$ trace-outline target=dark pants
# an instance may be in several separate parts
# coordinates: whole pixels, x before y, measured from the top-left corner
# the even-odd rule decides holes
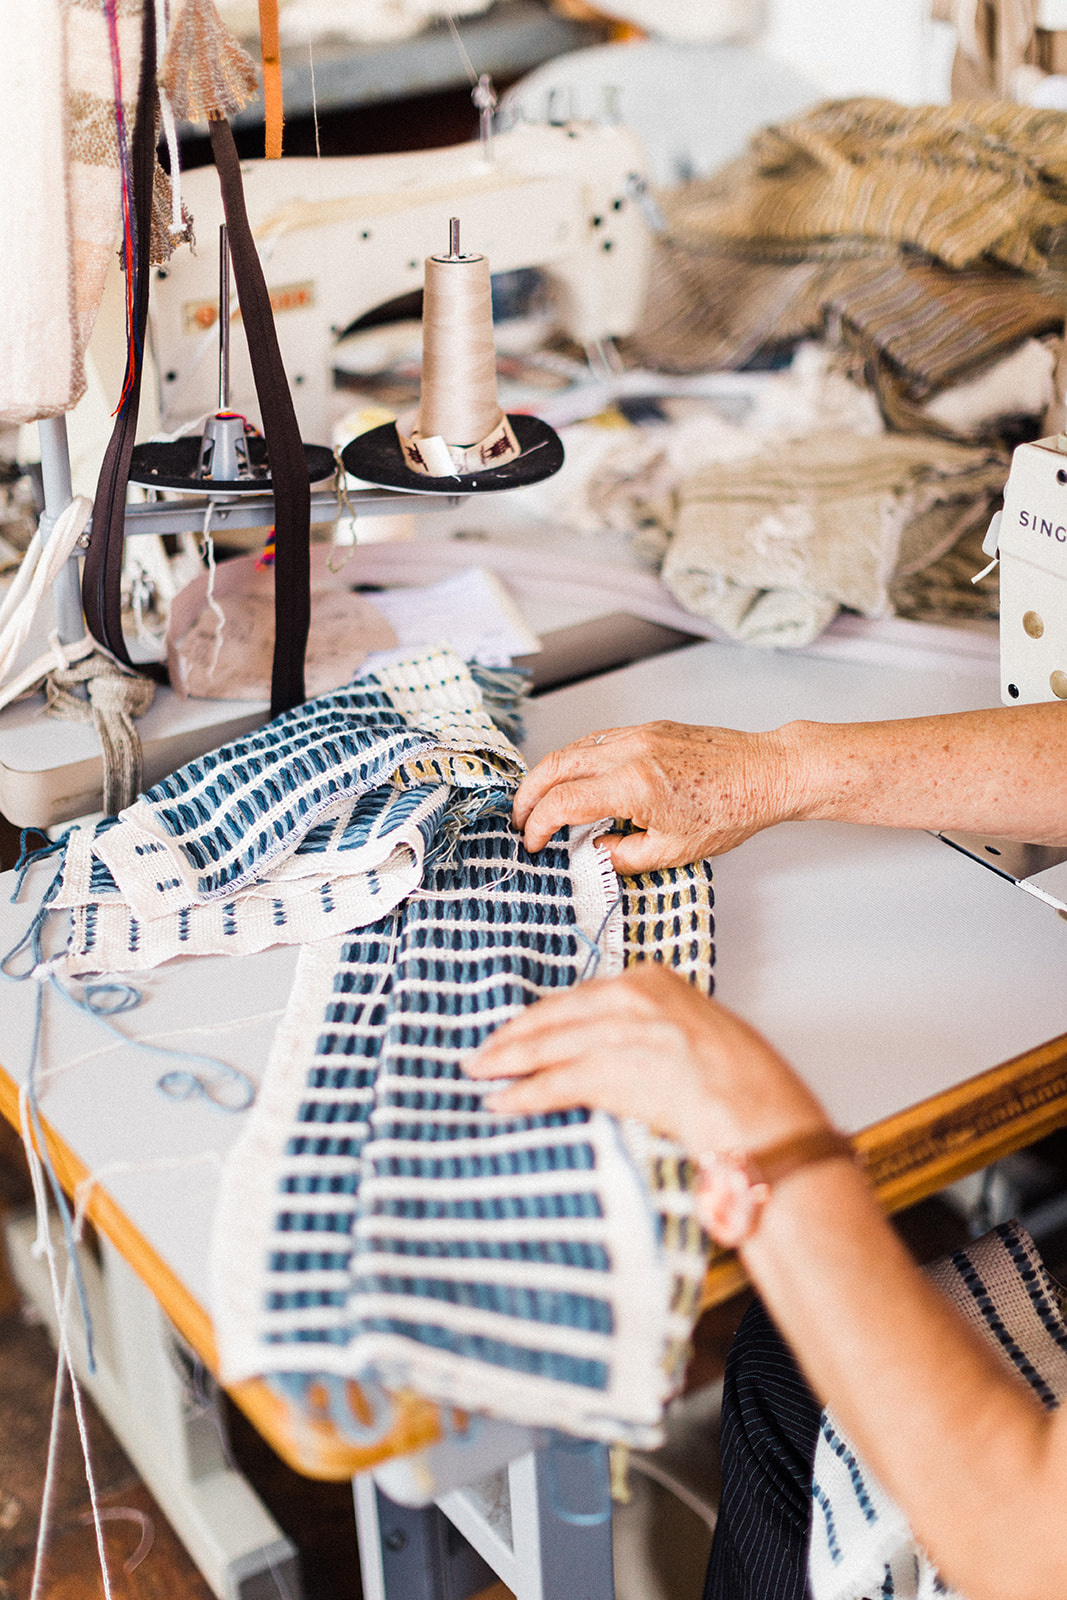
[[[821,1409],[762,1306],[757,1302],[746,1313],[730,1350],[725,1373],[721,1433],[722,1494],[703,1600],[803,1600],[807,1592],[807,1558],[811,1511],[811,1482]]]

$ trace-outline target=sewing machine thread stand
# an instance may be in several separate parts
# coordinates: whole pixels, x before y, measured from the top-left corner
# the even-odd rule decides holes
[[[346,471],[367,482],[424,493],[483,492],[521,486],[548,477],[562,466],[564,448],[554,430],[534,416],[506,416],[498,401],[489,263],[484,254],[461,251],[459,217],[449,218],[449,251],[430,255],[424,263],[424,283],[421,393],[417,410],[352,439],[341,454]]]

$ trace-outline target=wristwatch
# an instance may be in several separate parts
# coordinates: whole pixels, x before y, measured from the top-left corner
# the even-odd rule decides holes
[[[833,1128],[822,1128],[788,1138],[754,1152],[730,1151],[713,1153],[699,1158],[696,1214],[705,1231],[716,1244],[728,1249],[737,1248],[752,1236],[774,1185],[802,1168],[839,1157],[856,1158],[854,1147],[846,1136]]]

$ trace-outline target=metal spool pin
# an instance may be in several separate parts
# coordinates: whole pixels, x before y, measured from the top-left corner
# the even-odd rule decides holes
[[[218,408],[220,412],[229,410],[230,310],[229,305],[230,256],[227,225],[223,223],[220,227],[219,329],[219,395]]]
[[[229,409],[230,373],[230,256],[227,227],[221,223],[219,231],[219,373],[217,413],[206,422],[202,436],[197,478],[204,481],[234,482],[251,476],[243,417],[235,416]]]

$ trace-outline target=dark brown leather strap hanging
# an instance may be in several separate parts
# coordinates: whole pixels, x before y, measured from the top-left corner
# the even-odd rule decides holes
[[[211,148],[218,171],[237,287],[270,464],[270,477],[274,483],[274,673],[270,679],[270,716],[299,705],[304,697],[304,658],[312,608],[310,584],[310,486],[306,456],[278,343],[267,285],[248,221],[240,164],[229,124],[224,118],[211,118]]]
[[[310,482],[304,448],[278,344],[269,295],[247,217],[238,156],[228,121],[212,118],[209,124],[214,158],[218,170],[235,278],[267,447],[275,504],[275,637],[271,698],[272,717],[305,700],[304,660],[310,621]]]
[[[128,356],[133,370],[101,466],[94,502],[91,541],[85,557],[82,582],[83,606],[89,633],[119,661],[132,666],[123,636],[121,621],[121,590],[127,485],[137,425],[150,280],[151,225],[155,161],[156,91],[155,7],[150,2],[144,6],[141,65],[138,102],[131,153],[136,270],[134,276],[134,322],[132,346]]]
[[[310,622],[310,484],[306,458],[278,344],[266,283],[246,214],[239,160],[228,121],[212,117],[209,122],[236,281],[269,458],[275,505],[275,637],[271,697],[272,717],[305,700],[304,659]],[[132,154],[136,248],[134,369],[102,465],[94,505],[92,538],[83,571],[83,601],[89,632],[117,659],[132,666],[121,627],[121,589],[127,484],[136,431],[149,292],[156,111],[155,7],[145,4],[138,108]]]

